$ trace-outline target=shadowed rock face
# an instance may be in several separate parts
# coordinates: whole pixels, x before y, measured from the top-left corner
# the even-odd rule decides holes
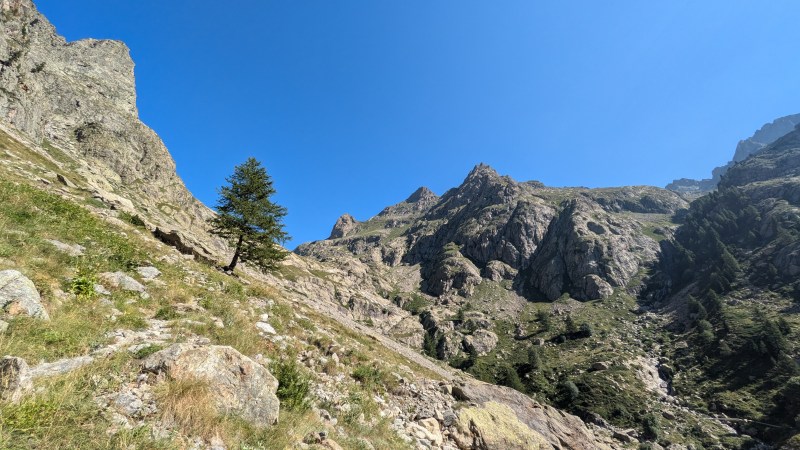
[[[494,280],[510,279],[521,291],[533,295],[541,294],[552,301],[566,292],[578,299],[607,298],[613,288],[625,287],[643,267],[655,260],[659,247],[656,241],[642,232],[647,222],[657,216],[664,220],[688,204],[674,193],[656,188],[632,187],[593,190],[581,188],[552,189],[535,182],[519,183],[506,176],[501,176],[489,166],[480,164],[471,171],[462,184],[438,198],[426,190],[418,190],[406,201],[386,209],[374,218],[361,223],[340,219],[333,231],[347,229],[339,238],[302,245],[296,250],[299,254],[323,259],[342,258],[350,254],[369,264],[420,266],[423,292],[439,297],[451,294],[468,296],[483,278]],[[346,250],[343,254],[333,249]]]

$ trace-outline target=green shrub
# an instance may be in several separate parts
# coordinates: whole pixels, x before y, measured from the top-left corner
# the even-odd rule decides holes
[[[276,393],[281,402],[281,407],[294,411],[301,412],[309,409],[311,405],[309,395],[311,377],[302,370],[293,358],[286,358],[274,363],[271,368],[273,375],[277,378],[279,385]]]
[[[643,437],[648,440],[653,441],[658,440],[660,435],[660,429],[658,421],[653,414],[647,414],[642,421]]]
[[[163,345],[155,344],[151,344],[143,347],[132,353],[135,358],[139,359],[143,359],[163,349],[164,347]]]
[[[154,316],[155,319],[164,320],[171,320],[175,319],[179,316],[176,309],[170,305],[168,306],[163,306],[159,308],[156,312]]]
[[[355,379],[361,383],[367,390],[377,390],[378,388],[389,389],[393,386],[391,375],[384,370],[372,364],[359,364],[350,375]]]
[[[120,219],[134,226],[141,228],[146,228],[146,224],[142,218],[137,214],[131,214],[127,212],[122,212],[118,215]]]
[[[77,275],[71,279],[69,286],[69,291],[75,295],[80,300],[93,300],[97,295],[94,287],[97,282],[95,270],[82,266],[78,268]]]

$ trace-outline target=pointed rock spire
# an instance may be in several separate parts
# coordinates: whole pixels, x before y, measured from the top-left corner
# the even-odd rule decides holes
[[[428,202],[432,200],[434,201],[439,198],[435,193],[428,188],[423,186],[419,188],[413,193],[404,201],[407,203],[424,203]]]

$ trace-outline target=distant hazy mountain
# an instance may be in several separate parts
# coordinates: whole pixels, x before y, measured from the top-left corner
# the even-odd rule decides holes
[[[793,130],[800,122],[800,113],[779,118],[770,123],[766,124],[756,131],[753,136],[739,142],[732,160],[723,166],[713,169],[711,179],[698,180],[683,178],[674,181],[665,187],[673,191],[685,193],[703,193],[716,189],[722,176],[736,163],[744,160],[749,156],[761,150]]]

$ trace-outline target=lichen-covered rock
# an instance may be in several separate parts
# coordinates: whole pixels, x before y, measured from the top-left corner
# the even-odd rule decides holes
[[[212,388],[211,392],[217,409],[222,413],[233,413],[258,426],[270,426],[278,421],[279,401],[275,394],[279,383],[272,374],[264,367],[229,346],[200,346],[189,344],[175,344],[148,357],[143,363],[143,369],[148,372],[161,373],[174,380],[198,379],[207,381]]]
[[[475,429],[487,428],[486,432],[478,435],[487,437],[494,442],[499,442],[500,446],[466,448],[533,448],[556,449],[565,448],[573,450],[608,450],[610,447],[600,442],[586,425],[578,417],[567,414],[549,406],[540,404],[528,396],[510,388],[477,382],[470,382],[453,386],[453,396],[458,400],[470,402],[478,406],[469,408],[463,415],[464,409],[457,411],[461,430],[469,429],[469,424],[474,423],[484,425]],[[513,436],[525,436],[528,441],[537,444],[541,447],[514,447],[520,443]],[[518,433],[510,437],[508,432],[499,432],[513,430]],[[472,443],[480,445],[480,440]]]
[[[42,304],[40,295],[32,281],[16,270],[4,270],[0,272],[0,310],[9,315],[13,316],[23,314],[33,317],[45,320],[49,320],[49,315]]]
[[[460,449],[465,450],[493,450],[497,449],[510,450],[535,450],[552,448],[546,439],[539,433],[520,422],[513,410],[507,406],[496,402],[489,402],[479,407],[464,408],[458,411],[457,432],[454,436]]]

